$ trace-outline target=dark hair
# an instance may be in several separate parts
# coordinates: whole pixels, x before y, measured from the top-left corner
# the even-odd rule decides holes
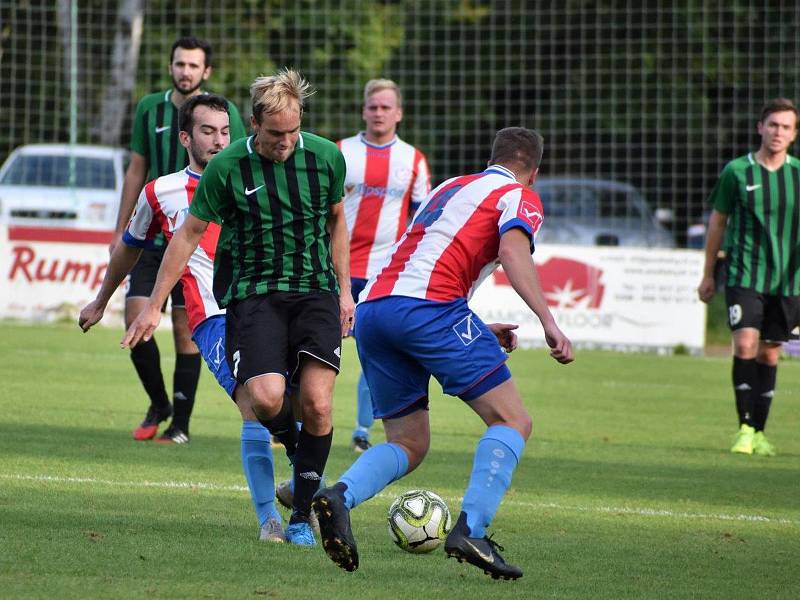
[[[505,166],[522,168],[526,170],[534,170],[538,168],[543,154],[543,137],[534,130],[518,127],[508,127],[497,132],[493,143],[491,157],[488,164],[501,164]]]
[[[796,118],[796,126],[797,124],[797,120],[800,119],[800,115],[796,106],[790,99],[780,97],[769,100],[762,108],[760,122],[764,122],[772,113],[790,111],[794,113]]]
[[[230,114],[227,100],[222,95],[208,93],[206,94],[198,94],[187,99],[182,105],[179,110],[179,130],[187,132],[191,135],[194,123],[193,117],[194,109],[198,106],[206,106],[212,109]]]
[[[205,66],[208,67],[212,65],[212,56],[213,52],[210,43],[192,36],[179,38],[175,41],[172,46],[170,58],[170,64],[174,60],[174,56],[176,48],[181,48],[187,50],[199,49],[203,50],[205,58]]]

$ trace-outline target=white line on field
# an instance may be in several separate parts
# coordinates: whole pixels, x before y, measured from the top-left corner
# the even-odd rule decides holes
[[[503,502],[508,505],[536,509],[549,509],[565,511],[592,513],[633,515],[647,517],[659,517],[681,519],[694,519],[789,525],[800,524],[797,520],[759,515],[712,513],[697,513],[648,508],[600,506],[591,507],[568,505],[547,502],[535,503],[507,499]],[[237,485],[224,485],[207,482],[151,481],[124,481],[106,480],[88,477],[69,477],[59,476],[6,474],[0,473],[0,479],[25,481],[101,485],[117,487],[200,490],[243,493],[248,491],[248,487]],[[443,496],[445,500],[452,502],[461,502],[461,497]],[[380,493],[377,497],[394,499],[394,494]]]

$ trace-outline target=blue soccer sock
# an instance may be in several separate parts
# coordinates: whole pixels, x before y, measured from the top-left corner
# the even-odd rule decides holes
[[[504,425],[496,425],[489,427],[477,445],[471,476],[462,503],[462,510],[466,515],[471,537],[484,538],[486,528],[491,522],[511,481],[513,472],[520,458],[526,442],[521,434],[512,428]]]
[[[384,443],[372,447],[362,454],[341,477],[339,481],[347,485],[345,497],[347,507],[351,509],[377,494],[389,484],[405,475],[408,470],[408,458],[404,450],[398,445],[391,443]]]
[[[257,421],[243,421],[241,432],[241,455],[243,468],[250,492],[253,505],[261,527],[269,518],[278,514],[274,503],[275,497],[275,489],[273,463],[273,457],[268,430]]]
[[[353,433],[353,438],[358,437],[368,438],[370,428],[374,422],[373,409],[371,395],[365,378],[362,371],[357,386],[357,418],[356,427]]]

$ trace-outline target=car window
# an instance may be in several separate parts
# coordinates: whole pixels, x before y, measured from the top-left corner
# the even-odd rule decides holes
[[[587,219],[606,218],[641,218],[640,208],[633,200],[628,191],[577,185],[551,185],[537,190],[542,200],[545,212],[550,217],[567,217]]]
[[[9,167],[0,183],[12,185],[46,186],[55,187],[68,187],[70,183],[70,157],[66,156],[38,155],[21,155],[16,157]],[[75,187],[115,190],[114,164],[112,159],[81,157],[74,157]]]

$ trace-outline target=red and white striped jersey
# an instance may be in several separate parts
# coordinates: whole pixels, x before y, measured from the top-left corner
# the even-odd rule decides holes
[[[186,218],[200,175],[187,168],[181,171],[160,177],[147,183],[140,194],[135,211],[123,236],[123,241],[130,246],[147,247],[161,230],[168,242]],[[204,319],[226,312],[218,306],[213,293],[213,270],[214,258],[221,227],[212,221],[192,254],[181,278],[189,325],[192,332]]]
[[[416,207],[430,191],[430,176],[426,158],[422,152],[397,137],[387,144],[380,146],[369,143],[362,133],[337,142],[346,160],[347,171],[344,187],[344,211],[350,238],[350,273],[352,278],[366,278],[372,275],[384,260],[387,253],[407,228],[410,207]]]
[[[377,274],[370,279],[360,297],[360,301],[369,301],[391,295],[402,296],[445,302],[461,298],[469,298],[473,290],[496,268],[501,235],[512,228],[519,227],[530,236],[532,252],[535,235],[543,222],[543,209],[537,193],[516,181],[512,172],[500,165],[493,165],[481,173],[453,178],[438,186],[418,210],[411,226],[395,246]]]

